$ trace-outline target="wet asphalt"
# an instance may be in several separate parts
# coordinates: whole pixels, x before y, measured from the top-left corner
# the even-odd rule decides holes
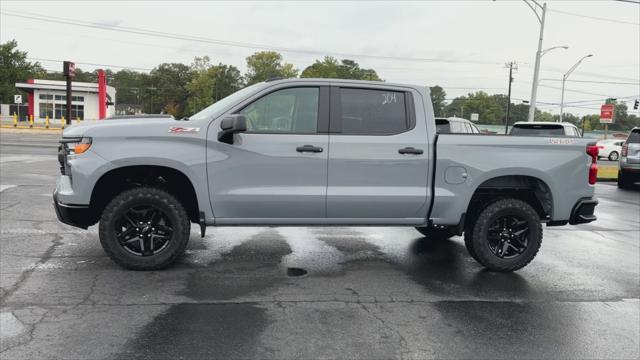
[[[459,236],[443,242],[427,239],[411,228],[344,227],[340,228],[275,228],[265,227],[209,228],[205,239],[200,238],[194,226],[187,252],[174,267],[160,272],[135,272],[123,270],[109,260],[99,245],[96,226],[85,231],[57,223],[50,196],[58,173],[54,136],[0,133],[0,322],[2,359],[147,359],[260,358],[285,359],[318,358],[404,359],[425,358],[636,358],[640,357],[640,190],[622,191],[613,184],[597,184],[599,221],[587,225],[546,228],[539,256],[526,268],[511,274],[489,273],[469,257]]]

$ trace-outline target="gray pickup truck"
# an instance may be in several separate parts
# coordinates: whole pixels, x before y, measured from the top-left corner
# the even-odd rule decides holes
[[[59,155],[61,174],[52,198],[59,221],[84,229],[99,222],[99,237],[104,250],[115,262],[129,269],[145,270],[166,268],[182,254],[190,237],[191,223],[199,224],[203,237],[207,226],[345,226],[349,225],[412,226],[428,238],[443,239],[462,234],[469,254],[490,271],[512,271],[529,264],[541,246],[543,222],[548,226],[594,222],[597,146],[585,139],[560,136],[546,137],[524,137],[472,134],[438,134],[427,87],[373,82],[320,79],[293,79],[262,82],[245,88],[217,102],[186,120],[160,119],[104,121],[74,125],[64,130]]]

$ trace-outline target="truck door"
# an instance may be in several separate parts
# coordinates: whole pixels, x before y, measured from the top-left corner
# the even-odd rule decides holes
[[[424,108],[418,92],[409,91],[405,88],[369,88],[331,87],[331,106],[327,201],[327,218],[353,219],[344,222],[359,223],[361,219],[380,219],[380,223],[411,223],[424,221],[428,210],[428,167],[430,156],[428,147],[424,111],[414,111]]]
[[[217,128],[209,136],[209,142],[214,141],[214,151],[208,151],[208,171],[212,205],[216,222],[222,224],[245,223],[278,223],[266,219],[325,218],[326,190],[327,180],[329,87],[311,86],[282,88],[269,92],[235,113],[246,115],[248,131],[235,134],[234,143],[230,145],[216,141]]]

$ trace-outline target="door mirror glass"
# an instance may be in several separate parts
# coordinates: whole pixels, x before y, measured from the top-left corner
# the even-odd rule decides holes
[[[242,132],[247,130],[246,121],[246,117],[241,114],[235,114],[223,119],[220,124],[221,131],[218,134],[218,140],[225,143],[233,144],[233,138],[234,134],[238,132]]]

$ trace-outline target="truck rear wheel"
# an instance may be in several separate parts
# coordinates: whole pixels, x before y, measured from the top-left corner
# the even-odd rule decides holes
[[[505,272],[514,271],[523,267],[533,260],[540,248],[542,240],[542,227],[539,216],[535,210],[527,203],[517,199],[509,198],[496,201],[488,206],[480,213],[472,227],[472,233],[467,246],[472,257],[489,270]]]
[[[190,233],[190,222],[185,210],[179,201],[169,193],[160,189],[143,187],[124,191],[113,199],[106,207],[102,215],[99,226],[99,236],[102,247],[114,262],[128,269],[135,270],[156,270],[165,268],[171,265],[184,251],[188,242]]]
[[[430,227],[424,226],[426,227],[415,227],[416,230],[429,239],[445,240],[455,235],[450,229],[444,228],[443,229]]]

